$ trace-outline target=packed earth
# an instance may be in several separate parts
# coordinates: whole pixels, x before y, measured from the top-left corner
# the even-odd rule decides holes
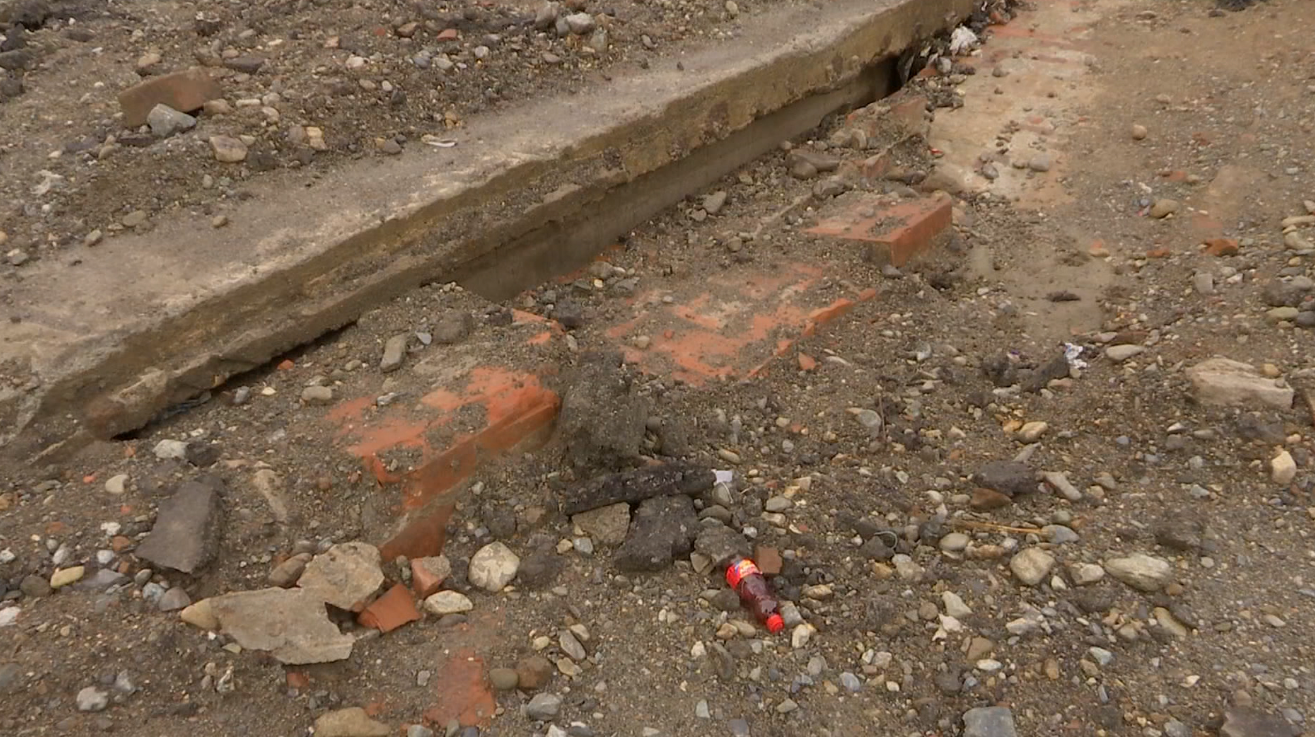
[[[684,737],[1128,735],[1298,737],[1315,712],[1315,224],[1315,4],[1303,0],[999,2],[967,32],[928,42],[902,90],[791,141],[643,225],[589,266],[496,304],[455,284],[432,284],[59,466],[6,468],[0,483],[0,731],[7,735],[154,735]],[[533,3],[270,2],[176,3],[0,2],[0,187],[4,279],[20,279],[23,262],[240,195],[243,178],[441,141],[468,113],[575,89],[612,69],[690,44],[733,41],[738,19],[772,3],[699,0]],[[230,93],[129,126],[121,91],[196,66],[214,71]],[[506,452],[434,463],[434,452],[543,409],[555,418]],[[786,628],[771,635],[726,583],[726,565],[747,556],[767,575]],[[882,227],[894,211],[929,222],[915,248],[853,236],[855,221]],[[423,556],[400,530],[416,518],[437,525]],[[452,481],[441,496],[416,492],[415,478]]]

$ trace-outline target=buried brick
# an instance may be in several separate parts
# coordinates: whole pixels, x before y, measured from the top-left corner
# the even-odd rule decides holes
[[[855,198],[845,202],[843,210],[806,231],[812,234],[842,239],[871,243],[873,257],[878,260],[888,260],[893,266],[903,266],[915,256],[929,248],[936,237],[951,225],[953,215],[951,198],[939,194],[884,206],[869,199]]]

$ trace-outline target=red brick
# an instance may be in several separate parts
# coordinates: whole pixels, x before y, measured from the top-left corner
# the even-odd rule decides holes
[[[446,577],[450,572],[450,567],[445,558],[432,557],[428,558],[414,558],[409,561],[412,575],[412,585],[417,597],[423,599],[428,597],[439,591]]]
[[[1237,240],[1228,238],[1210,238],[1203,243],[1206,247],[1206,252],[1214,256],[1227,256],[1236,255],[1239,250],[1239,244]]]
[[[838,213],[837,217],[822,222],[806,231],[813,234],[874,243],[876,247],[888,251],[890,263],[896,266],[903,266],[916,255],[928,248],[936,237],[952,224],[953,206],[950,198],[943,196],[931,196],[879,208],[873,216],[855,214],[870,207],[870,202],[856,200],[849,203],[847,212]]]
[[[358,621],[362,626],[371,627],[387,633],[410,622],[419,620],[420,616],[410,592],[405,585],[397,584],[363,610],[358,616]]]
[[[800,369],[804,371],[812,371],[816,369],[817,365],[817,361],[809,355],[803,353],[799,353],[797,358]]]
[[[774,576],[779,575],[782,569],[783,561],[779,552],[776,548],[767,546],[760,545],[755,548],[754,557],[754,561],[764,576]]]
[[[150,78],[121,92],[118,97],[124,116],[124,122],[129,128],[145,124],[149,112],[158,104],[164,104],[178,111],[187,112],[198,110],[208,101],[222,97],[222,90],[204,69],[195,68]]]
[[[446,725],[454,718],[461,726],[485,726],[492,720],[497,704],[484,676],[485,668],[484,660],[472,650],[462,649],[455,652],[437,668],[437,702],[424,712],[425,719],[432,724]]]

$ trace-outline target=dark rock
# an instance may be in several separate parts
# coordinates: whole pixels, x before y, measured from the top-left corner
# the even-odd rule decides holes
[[[458,343],[470,335],[474,327],[474,320],[471,314],[462,310],[449,310],[443,314],[437,322],[432,331],[434,342],[443,345]]]
[[[1017,382],[1017,368],[1007,354],[1001,353],[986,359],[982,363],[982,370],[996,387],[1008,387]]]
[[[48,0],[18,0],[0,6],[0,26],[20,26],[30,31],[35,31],[41,29],[47,20],[54,15],[55,11]]]
[[[135,551],[136,556],[160,567],[191,573],[204,566],[215,554],[218,542],[218,533],[222,523],[221,495],[224,485],[218,478],[208,477],[198,481],[187,482],[169,499],[161,505],[155,525],[145,540]]]
[[[534,691],[542,688],[547,685],[553,675],[553,665],[546,659],[539,656],[534,656],[523,659],[517,663],[516,670],[519,688],[526,691]]]
[[[963,737],[1017,737],[1017,732],[1015,727],[1011,709],[1004,707],[978,707],[968,711],[963,715],[964,727]]]
[[[722,524],[707,524],[699,531],[695,543],[695,550],[711,559],[715,568],[720,569],[724,567],[736,558],[748,558],[751,553],[749,543],[743,534]]]
[[[261,69],[266,60],[253,56],[240,56],[231,59],[227,59],[222,62],[224,66],[235,71],[250,74],[255,74]]]
[[[1072,602],[1083,612],[1087,614],[1101,614],[1107,611],[1114,605],[1116,598],[1114,591],[1109,587],[1089,587],[1079,589],[1073,596]]]
[[[556,304],[552,314],[553,318],[567,330],[573,330],[582,327],[585,321],[582,307],[579,304],[569,300],[562,300]]]
[[[0,53],[0,69],[15,71],[20,71],[30,68],[36,64],[36,54],[30,49],[24,48]]]
[[[1065,355],[1061,354],[1034,371],[1024,385],[1023,390],[1034,393],[1039,392],[1047,386],[1050,381],[1067,377],[1069,373],[1069,364]]]
[[[531,590],[539,590],[549,587],[560,573],[563,566],[560,557],[549,552],[539,551],[531,554],[522,559],[517,572],[516,582],[520,587]]]
[[[558,423],[558,435],[564,440],[568,456],[577,467],[614,469],[637,457],[643,442],[649,409],[648,401],[638,395],[636,388],[622,370],[620,353],[595,352],[583,355],[571,384],[564,395]],[[587,507],[573,511],[584,511]]]
[[[0,103],[19,96],[25,91],[23,82],[21,78],[11,77],[6,73],[0,74]]]
[[[1153,528],[1156,542],[1160,545],[1173,550],[1187,552],[1197,551],[1201,548],[1204,534],[1204,525],[1201,520],[1184,515],[1171,513],[1158,521]]]
[[[563,512],[570,515],[621,502],[634,503],[656,497],[680,494],[685,495],[698,494],[713,486],[716,477],[710,469],[679,462],[648,466],[631,471],[609,474],[591,479],[575,490],[568,492],[571,496],[563,504]]]
[[[1302,734],[1302,730],[1278,716],[1268,714],[1252,708],[1240,707],[1232,707],[1225,712],[1225,721],[1219,732],[1221,737],[1297,737]]]
[[[1037,485],[1035,473],[1025,464],[1014,461],[993,461],[985,464],[978,469],[975,475],[977,483],[981,486],[1001,493],[1011,497],[1035,491]]]
[[[879,536],[874,536],[865,541],[858,549],[858,554],[863,558],[869,560],[888,560],[892,558],[895,553],[895,551],[886,545],[885,541]]]
[[[52,593],[52,588],[47,580],[41,576],[33,575],[29,575],[24,577],[20,583],[19,588],[24,595],[33,598],[38,598],[48,596]]]
[[[480,515],[484,525],[495,539],[506,540],[514,537],[517,529],[517,523],[515,511],[506,505],[489,503],[485,505]]]
[[[719,611],[732,613],[739,612],[741,608],[741,603],[738,594],[732,589],[727,588],[719,590],[710,603]]]
[[[651,498],[642,502],[632,522],[628,538],[617,551],[614,560],[619,569],[632,572],[655,572],[669,566],[676,557],[688,554],[699,531],[699,522],[690,498],[682,495]]]
[[[953,695],[958,694],[962,687],[962,678],[960,670],[956,667],[952,667],[943,672],[938,672],[934,678],[935,685],[944,695]]]
[[[687,456],[692,448],[689,436],[689,431],[686,424],[673,419],[666,419],[656,432],[660,445],[660,452],[667,457],[680,458]]]
[[[6,52],[25,48],[27,44],[26,33],[21,27],[9,29],[4,41],[0,42],[0,52]]]
[[[1262,291],[1262,298],[1269,307],[1283,307],[1287,306],[1294,307],[1300,305],[1309,290],[1299,283],[1278,279],[1274,279],[1267,284]]]
[[[4,663],[0,668],[0,694],[7,695],[16,693],[21,689],[22,683],[22,667],[15,663]]]
[[[206,468],[211,466],[219,460],[222,451],[218,444],[210,443],[188,443],[185,453],[185,457],[188,462],[199,468]]]

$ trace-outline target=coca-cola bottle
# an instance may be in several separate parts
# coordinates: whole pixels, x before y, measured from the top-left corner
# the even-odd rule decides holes
[[[737,558],[729,564],[726,573],[726,581],[739,596],[743,605],[753,613],[756,619],[766,627],[770,633],[775,634],[784,630],[784,621],[779,612],[779,603],[772,593],[768,583],[754,562],[747,558]]]

